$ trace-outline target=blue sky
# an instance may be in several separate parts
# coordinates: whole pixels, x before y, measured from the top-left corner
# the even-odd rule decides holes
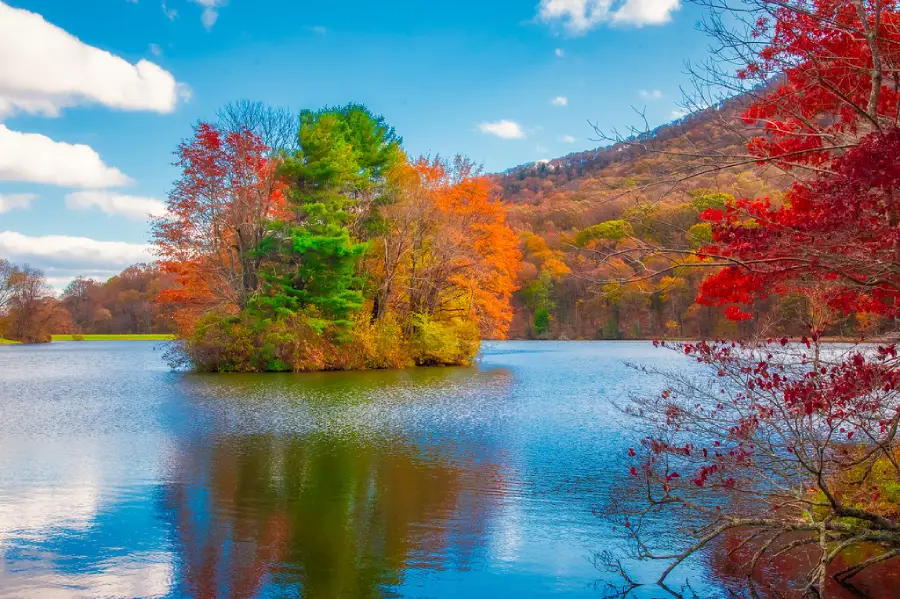
[[[159,207],[178,171],[171,166],[173,149],[198,120],[211,118],[218,106],[237,99],[259,100],[297,110],[353,101],[365,103],[397,128],[409,153],[466,154],[493,171],[598,146],[587,120],[606,128],[638,124],[633,107],[644,108],[652,126],[671,120],[678,107],[685,61],[703,59],[708,41],[696,29],[698,8],[677,0],[492,0],[431,3],[419,0],[319,2],[271,0],[0,0],[0,255],[15,262],[29,262],[46,270],[52,284],[59,288],[76,273],[105,278],[130,262],[148,255],[146,213]]]

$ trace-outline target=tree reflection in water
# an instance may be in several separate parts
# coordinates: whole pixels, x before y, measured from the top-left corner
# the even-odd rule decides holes
[[[708,555],[710,575],[724,588],[732,589],[735,595],[761,598],[804,599],[804,576],[818,560],[819,556],[815,551],[800,552],[794,551],[770,560],[761,559],[748,583],[747,564],[751,563],[761,543],[755,539],[745,543],[746,534],[733,533],[728,535]],[[842,585],[832,575],[827,576],[824,596],[830,599],[893,599],[900,596],[900,570],[891,561],[873,566]],[[846,551],[837,559],[829,570],[830,575],[881,553],[877,547],[860,546]],[[785,546],[794,539],[784,538],[781,544]]]
[[[379,597],[391,594],[391,587],[402,583],[407,568],[466,569],[473,553],[484,545],[484,527],[503,488],[500,469],[477,454],[448,444],[446,439],[439,445],[416,444],[405,435],[366,434],[315,430],[298,434],[218,434],[176,452],[164,502],[174,526],[174,546],[180,562],[173,593],[197,598],[302,596],[306,598]],[[388,380],[396,386],[396,375],[374,374],[371,388],[354,378],[355,400],[341,390],[339,379],[322,378],[323,385],[313,385],[312,394],[329,387],[328,398],[351,403]],[[286,381],[247,379],[247,385],[281,386]],[[425,373],[427,386],[434,387],[435,373]],[[236,380],[230,379],[227,385],[233,394]]]

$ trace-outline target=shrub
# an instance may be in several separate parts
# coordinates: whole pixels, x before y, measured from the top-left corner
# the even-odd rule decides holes
[[[479,331],[475,323],[465,321],[435,322],[425,318],[418,319],[412,328],[414,341],[407,338],[401,325],[391,316],[373,322],[367,314],[356,315],[351,327],[329,325],[322,327],[322,321],[308,315],[296,314],[274,319],[260,319],[258,315],[248,311],[236,316],[210,312],[198,320],[191,335],[174,346],[166,358],[173,367],[193,366],[196,370],[206,372],[296,372],[398,368],[422,365],[470,364],[479,348]]]
[[[453,319],[449,321],[436,321],[425,315],[416,315],[413,322],[413,333],[411,339],[411,354],[416,364],[425,366],[446,365],[470,365],[474,360],[480,346],[480,337],[478,327],[476,323],[459,319]]]

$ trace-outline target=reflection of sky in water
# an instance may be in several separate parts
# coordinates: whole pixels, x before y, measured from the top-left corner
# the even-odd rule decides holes
[[[622,460],[626,443],[614,412],[602,398],[621,397],[650,383],[624,367],[623,360],[675,364],[679,358],[643,343],[487,343],[480,368],[298,375],[186,375],[168,372],[149,343],[73,343],[0,350],[0,378],[11,391],[0,398],[0,597],[306,596],[531,597],[554,595],[597,597],[593,583],[601,576],[586,560],[593,551],[619,544],[619,537],[593,513],[626,473]]]
[[[0,578],[0,597],[83,598],[110,597],[159,597],[167,595],[173,576],[173,556],[168,547],[165,530],[158,526],[154,501],[157,487],[150,484],[136,484],[134,478],[152,478],[154,473],[139,473],[140,466],[149,463],[141,457],[151,450],[157,457],[164,455],[157,441],[131,437],[126,445],[116,441],[111,448],[103,439],[90,437],[75,439],[49,436],[29,444],[0,439]],[[124,471],[115,472],[117,464],[108,459],[113,452],[136,467],[123,478]],[[106,464],[112,465],[113,472],[103,471]]]

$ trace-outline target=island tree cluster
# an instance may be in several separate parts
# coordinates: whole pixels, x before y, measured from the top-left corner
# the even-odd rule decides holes
[[[506,207],[497,200],[493,184],[467,159],[408,158],[394,129],[363,106],[352,105],[300,112],[292,137],[270,134],[284,131],[285,113],[263,107],[250,110],[226,109],[220,123],[199,123],[175,153],[182,172],[168,199],[168,215],[154,223],[153,234],[163,271],[176,277],[177,285],[160,293],[158,302],[169,307],[179,330],[181,359],[204,371],[294,371],[471,363],[483,338],[504,338],[512,316],[510,304],[520,257],[517,237],[506,221]]]

